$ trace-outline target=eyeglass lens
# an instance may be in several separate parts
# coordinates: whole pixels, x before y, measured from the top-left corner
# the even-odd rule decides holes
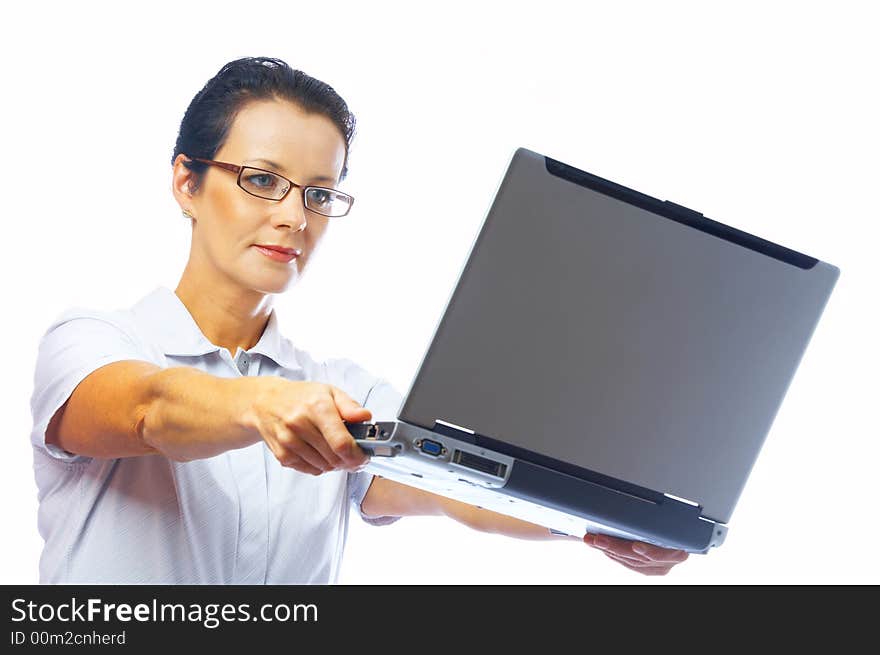
[[[244,190],[256,196],[273,200],[279,200],[285,196],[290,185],[284,178],[267,171],[245,167],[241,172],[240,183]],[[311,210],[326,216],[341,216],[347,213],[350,207],[350,197],[330,189],[318,187],[306,187],[305,192],[305,204]]]

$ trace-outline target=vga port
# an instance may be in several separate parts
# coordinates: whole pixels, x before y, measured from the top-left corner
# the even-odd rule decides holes
[[[439,456],[443,453],[444,449],[442,444],[436,441],[428,439],[422,439],[418,445],[419,450],[424,453],[433,456]]]

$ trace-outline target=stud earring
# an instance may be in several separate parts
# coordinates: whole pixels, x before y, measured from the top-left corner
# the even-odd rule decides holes
[[[182,209],[182,214],[186,217],[190,219],[194,219],[194,217],[190,211],[186,209],[184,209],[183,211]]]

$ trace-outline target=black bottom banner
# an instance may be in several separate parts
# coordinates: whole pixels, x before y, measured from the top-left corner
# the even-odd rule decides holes
[[[812,647],[822,644],[825,634],[837,650],[871,624],[874,588],[806,587],[508,586],[1,586],[6,632],[0,638],[0,652],[9,653],[43,648],[111,649],[176,649],[193,646],[229,649],[323,644],[334,652],[343,645],[364,646],[444,646],[470,652],[477,646],[495,648],[539,639],[549,647],[585,647],[606,635],[633,646],[642,643],[656,648],[665,641],[696,637],[697,632],[715,635],[727,646],[748,635],[780,636],[790,645],[799,636],[807,637]]]

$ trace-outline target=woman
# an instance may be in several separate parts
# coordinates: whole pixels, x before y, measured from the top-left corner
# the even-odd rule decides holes
[[[392,420],[401,396],[388,384],[345,358],[318,362],[282,337],[271,299],[301,278],[329,223],[349,213],[354,199],[337,188],[345,177],[355,118],[332,88],[272,58],[246,58],[229,63],[194,97],[183,119],[173,156],[172,192],[192,228],[191,254],[175,291],[160,287],[126,311],[104,312],[70,308],[51,325],[40,343],[32,401],[35,472],[39,490],[39,529],[46,542],[40,564],[40,582],[133,583],[334,583],[346,538],[349,499],[365,521],[382,525],[407,515],[446,515],[474,528],[524,538],[554,538],[547,529],[358,471],[367,461],[342,422],[371,420],[374,412]],[[649,574],[664,574],[687,553],[588,534],[583,540],[625,566]]]

